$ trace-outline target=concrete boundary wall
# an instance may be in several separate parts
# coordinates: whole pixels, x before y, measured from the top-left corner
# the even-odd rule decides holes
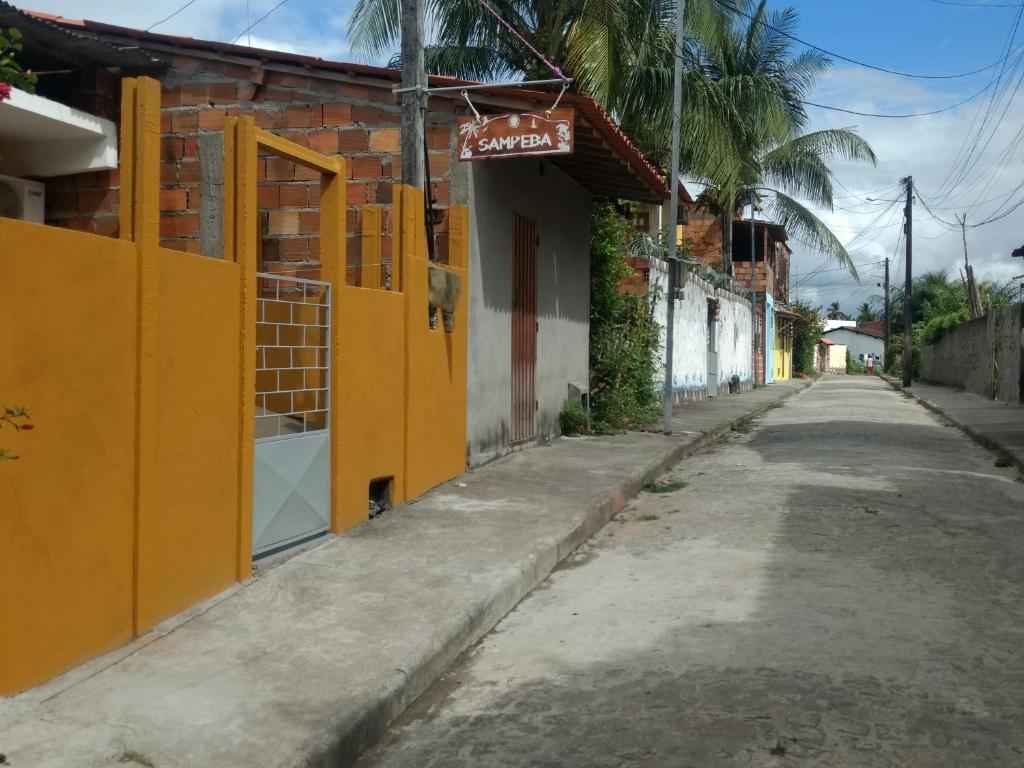
[[[1021,402],[1024,367],[1022,363],[1022,337],[1024,305],[1016,304],[1007,308],[967,322],[947,332],[935,343],[922,348],[921,377],[923,381],[950,386],[989,398],[1014,403]]]
[[[735,375],[739,377],[741,392],[751,388],[752,342],[753,332],[750,302],[691,273],[676,302],[673,365],[673,383],[676,401],[700,399],[729,393],[729,380]],[[653,259],[650,270],[650,288],[657,297],[654,312],[655,319],[662,328],[661,369],[663,375],[665,362],[664,333],[666,314],[667,268],[664,261]],[[719,300],[719,314],[715,325],[718,356],[718,384],[716,392],[708,392],[709,373],[708,366],[709,344],[708,299]]]

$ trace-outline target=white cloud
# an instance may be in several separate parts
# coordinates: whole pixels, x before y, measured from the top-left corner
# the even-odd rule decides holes
[[[326,6],[305,0],[293,0],[274,10],[280,0],[252,0],[247,4],[238,0],[197,0],[172,18],[154,28],[153,32],[230,42],[250,24],[256,22],[269,11],[273,12],[237,41],[241,44],[253,46],[333,59],[345,59],[350,56],[345,31],[354,0],[346,0]],[[122,0],[33,0],[32,10],[43,11],[74,19],[86,19],[133,28],[146,29],[180,9],[188,0],[153,0],[147,3],[126,2]]]
[[[934,212],[951,222],[956,212],[969,207],[968,222],[979,221],[997,210],[1002,200],[1018,200],[1024,197],[1024,189],[1013,191],[1024,178],[1024,152],[1019,151],[1002,161],[1000,155],[1013,145],[1024,122],[1024,104],[1013,102],[974,169],[946,196],[942,186],[979,109],[984,109],[988,98],[983,97],[956,109],[936,116],[896,120],[861,117],[810,108],[812,129],[855,126],[874,148],[878,158],[877,169],[864,164],[834,163],[832,167],[841,183],[862,197],[888,186],[871,197],[879,202],[863,203],[838,186],[836,205],[849,209],[818,213],[845,243],[852,244],[855,263],[872,262],[890,256],[899,261],[904,249],[895,250],[902,226],[902,201],[868,229],[894,198],[902,198],[902,190],[895,185],[909,174],[927,201],[943,208]],[[911,112],[938,109],[968,97],[985,83],[938,91],[913,80],[852,68],[834,68],[822,80],[811,101],[866,112]],[[1024,271],[1024,263],[1010,258],[1010,251],[1024,243],[1024,207],[1000,221],[968,232],[969,254],[979,278],[1004,282]],[[914,274],[940,269],[955,277],[964,257],[960,231],[951,232],[934,221],[919,201],[914,205]],[[840,277],[841,271],[822,272],[798,290],[799,297],[823,306],[838,299],[847,313],[873,295],[882,296],[877,284],[881,268],[862,269],[862,283]],[[794,261],[798,276],[820,265],[822,258],[797,244]]]

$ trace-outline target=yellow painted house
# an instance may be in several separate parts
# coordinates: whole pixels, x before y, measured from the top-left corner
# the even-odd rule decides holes
[[[774,361],[774,378],[776,382],[792,378],[792,350],[793,340],[791,323],[777,323],[775,330]]]

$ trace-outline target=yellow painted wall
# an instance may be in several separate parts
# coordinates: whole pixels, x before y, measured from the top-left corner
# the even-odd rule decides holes
[[[428,264],[423,220],[424,210],[422,191],[403,185],[401,189],[400,244],[402,259],[402,285],[407,297],[406,318],[406,349],[408,390],[406,412],[406,498],[411,499],[465,470],[466,452],[466,386],[468,301],[465,293],[468,288],[466,276],[468,233],[468,212],[463,206],[449,211],[450,240],[449,249],[449,269],[461,275],[462,292],[455,313],[455,333],[445,333],[440,311],[436,330],[429,327],[427,280]]]
[[[774,358],[774,377],[776,381],[787,380],[792,377],[792,334],[787,332],[777,321],[775,333]]]
[[[23,457],[0,465],[0,542],[3,546],[0,613],[8,630],[0,634],[0,695],[23,689],[133,638],[160,620],[230,585],[244,568],[239,564],[239,494],[247,481],[239,446],[251,447],[241,430],[241,271],[237,265],[158,248],[159,85],[143,78],[126,80],[122,121],[122,227],[120,240],[0,218],[0,317],[3,323],[0,405],[27,406],[37,427],[30,432],[0,431],[0,443]]]
[[[139,523],[138,631],[143,632],[155,623],[229,586],[235,581],[237,525],[236,505],[238,456],[239,336],[239,265],[165,249],[158,250],[159,278],[157,340],[159,350],[156,401],[156,423],[158,466],[155,494],[156,504],[141,511]]]
[[[404,458],[403,454],[404,430],[405,370],[402,345],[404,318],[404,297],[399,293],[348,286],[341,286],[340,374],[342,394],[339,406],[341,464],[339,480],[341,494],[334,526],[335,531],[343,531],[367,519],[370,480],[392,476],[392,503],[397,504],[405,500]]]
[[[0,406],[28,407],[36,428],[16,434],[9,428],[0,429],[0,445],[21,456],[20,460],[0,463],[0,612],[5,629],[0,632],[0,694],[23,689],[132,638],[132,558],[134,527],[134,458],[136,330],[135,246],[102,237],[0,218]]]
[[[131,639],[160,621],[248,576],[251,564],[253,422],[256,396],[255,162],[257,144],[251,119],[228,124],[225,205],[227,260],[215,260],[158,248],[159,87],[153,80],[125,79],[121,157],[122,200],[120,240],[0,218],[0,356],[0,406],[27,406],[37,427],[29,433],[0,429],[0,445],[23,457],[0,465],[0,618],[0,695],[21,690]],[[430,328],[422,192],[397,187],[395,291],[375,289],[367,271],[364,288],[344,285],[344,160],[315,156],[324,168],[321,241],[325,272],[334,286],[332,376],[333,528],[338,532],[366,519],[369,480],[394,476],[393,501],[399,504],[462,472],[465,466],[467,298],[463,292],[455,314],[455,334]],[[467,209],[450,210],[449,258],[466,291]],[[278,149],[309,154],[276,138]]]

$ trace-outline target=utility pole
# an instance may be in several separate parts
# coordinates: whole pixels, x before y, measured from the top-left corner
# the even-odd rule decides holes
[[[752,307],[752,382],[755,386],[758,382],[756,367],[758,341],[757,324],[757,291],[756,282],[757,278],[756,261],[756,246],[755,201],[756,191],[751,189],[751,228],[750,232],[751,244],[751,285]],[[765,372],[767,367],[766,348],[766,342],[762,346],[765,357],[764,362]],[[764,328],[766,334],[767,304],[765,302],[765,321]]]
[[[674,53],[673,106],[671,148],[671,163],[669,176],[670,192],[670,231],[668,247],[668,284],[666,313],[665,378],[663,392],[663,430],[665,434],[672,434],[672,417],[674,393],[673,368],[674,338],[674,322],[676,294],[677,240],[678,233],[680,142],[683,62],[682,57],[684,20],[686,0],[678,0],[676,6],[676,23]]]
[[[424,58],[425,0],[402,0],[401,37],[402,69],[401,154],[402,183],[422,189],[425,177],[423,145],[424,139],[423,112],[425,108],[427,79]]]
[[[904,307],[904,342],[902,386],[907,389],[912,386],[912,372],[913,361],[912,338],[912,213],[913,197],[913,179],[911,175],[902,180],[906,187],[905,218],[905,284]]]
[[[882,367],[884,371],[886,365],[888,365],[890,359],[891,309],[890,286],[890,274],[889,272],[890,260],[887,256],[885,260],[884,293],[884,342]]]

